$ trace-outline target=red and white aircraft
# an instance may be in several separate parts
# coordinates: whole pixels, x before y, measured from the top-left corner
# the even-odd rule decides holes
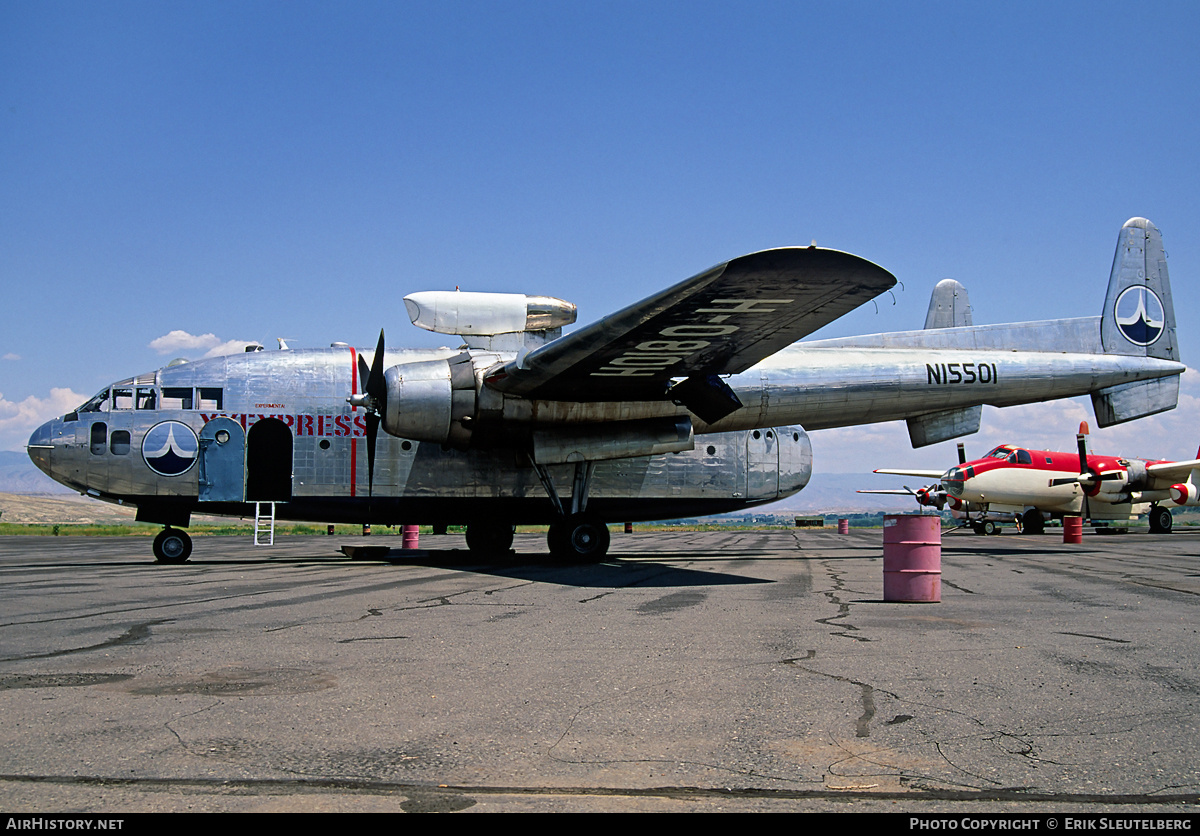
[[[939,482],[916,491],[905,488],[922,506],[945,507],[962,514],[977,533],[995,533],[997,519],[1020,520],[1026,533],[1042,533],[1046,519],[1080,515],[1093,521],[1124,521],[1148,512],[1151,533],[1168,533],[1172,527],[1172,512],[1162,502],[1181,506],[1200,505],[1200,458],[1188,461],[1159,461],[1087,454],[1087,422],[1083,422],[1077,437],[1078,451],[1073,453],[1033,450],[1010,445],[1000,445],[981,458],[968,462],[959,444],[959,465],[945,472],[889,469],[878,469],[876,473],[938,478]]]

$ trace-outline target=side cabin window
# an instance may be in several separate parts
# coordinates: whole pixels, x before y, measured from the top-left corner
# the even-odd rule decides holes
[[[136,390],[136,409],[141,410],[154,410],[156,407],[156,394],[154,388],[144,387],[138,387]]]
[[[165,410],[189,410],[193,409],[193,389],[189,387],[164,387],[162,390],[162,408]]]
[[[126,455],[130,452],[131,442],[131,435],[129,431],[125,430],[115,430],[111,433],[110,446],[110,450],[113,455]]]
[[[90,452],[94,455],[101,455],[105,453],[108,439],[107,426],[105,422],[98,421],[91,424],[90,437]]]
[[[204,410],[223,410],[223,390],[220,388],[210,388],[202,387],[197,390],[199,401],[198,408]]]

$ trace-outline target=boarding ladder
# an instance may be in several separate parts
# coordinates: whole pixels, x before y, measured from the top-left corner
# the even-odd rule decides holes
[[[255,501],[254,546],[272,546],[274,538],[275,518],[275,501],[269,501],[263,502]],[[266,515],[263,512],[263,506],[268,506]],[[265,536],[267,542],[261,542]]]

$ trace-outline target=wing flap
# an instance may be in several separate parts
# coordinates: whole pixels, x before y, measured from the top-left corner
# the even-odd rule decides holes
[[[539,399],[576,401],[647,400],[663,398],[674,379],[737,374],[894,286],[895,278],[883,268],[849,253],[811,247],[766,250],[731,260],[539,348],[487,376],[486,383],[497,390]],[[716,403],[708,408],[718,411],[726,407]]]

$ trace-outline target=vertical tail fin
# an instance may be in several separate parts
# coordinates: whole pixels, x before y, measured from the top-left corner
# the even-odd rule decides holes
[[[1160,231],[1151,221],[1136,216],[1125,223],[1120,233],[1114,258],[1101,324],[1101,339],[1105,353],[1146,356],[1179,362],[1174,313],[1167,267]]]
[[[906,419],[912,447],[917,448],[949,439],[978,432],[981,420],[982,406],[978,405],[951,410],[927,413]],[[956,280],[947,278],[937,284],[932,294],[924,327],[930,329],[968,326],[972,325],[971,309],[966,288]]]
[[[1149,357],[1179,362],[1175,320],[1165,254],[1159,229],[1147,219],[1136,217],[1126,222],[1120,232],[1101,321],[1101,341],[1105,353]],[[1102,428],[1174,408],[1178,402],[1179,376],[1173,376],[1118,385],[1092,393],[1092,402],[1098,425]]]

